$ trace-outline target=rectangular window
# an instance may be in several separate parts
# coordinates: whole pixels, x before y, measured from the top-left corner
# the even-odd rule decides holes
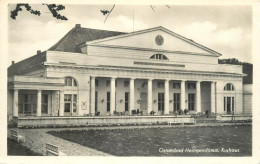
[[[164,109],[164,93],[158,93],[158,111],[163,111]]]
[[[110,111],[110,92],[107,92],[107,111]]]
[[[180,89],[180,83],[173,83],[173,88],[176,89]]]
[[[196,84],[194,83],[188,83],[188,89],[192,89],[190,90],[195,89],[196,89]]]
[[[96,90],[95,95],[95,112],[99,111],[98,110],[98,92]]]
[[[117,93],[115,91],[115,111],[117,111],[117,108],[116,110],[117,106]]]
[[[24,95],[19,95],[18,100],[18,110],[19,114],[23,114],[24,112]]]
[[[234,112],[234,104],[235,106],[234,101],[234,97],[232,97],[232,112]]]
[[[189,93],[188,96],[188,110],[193,111],[195,110],[195,94],[193,93]]]
[[[48,112],[48,95],[47,94],[43,94],[42,97],[42,112],[43,114],[47,114]]]
[[[26,94],[22,95],[22,94],[18,96],[18,110],[19,114],[23,114],[30,115],[36,114],[37,110],[37,95],[35,94]]]
[[[37,112],[37,95],[32,95],[32,106],[33,110],[32,108],[32,114],[36,114]]]
[[[27,114],[31,114],[32,108],[31,104],[32,106],[31,97],[33,96],[29,95],[24,95],[24,105],[25,109],[24,107],[24,113]]]
[[[226,111],[226,97],[224,97],[224,111]]]
[[[64,112],[69,113],[76,113],[77,111],[77,94],[64,94]]]
[[[71,94],[64,94],[64,112],[70,113],[71,111],[72,96]]]
[[[110,80],[106,80],[106,86],[110,86]]]
[[[159,88],[164,88],[164,82],[159,82],[157,83],[158,87]]]
[[[129,107],[129,92],[125,92],[125,111],[128,111]]]
[[[73,113],[76,113],[77,111],[77,95],[75,93],[73,96]]]
[[[174,111],[176,111],[180,110],[180,93],[174,93],[173,96],[174,101],[173,106]]]
[[[129,81],[124,81],[124,87],[127,87],[125,88],[129,87]]]
[[[98,87],[99,83],[99,82],[96,78],[95,80],[95,86]]]

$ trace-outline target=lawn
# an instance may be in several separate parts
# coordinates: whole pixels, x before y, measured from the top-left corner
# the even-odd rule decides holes
[[[69,131],[50,131],[48,133],[61,138],[101,151],[117,156],[252,156],[252,127],[247,125],[241,125],[239,126],[228,126],[206,127],[181,127],[163,128],[127,129],[121,130],[117,129],[111,130],[89,130],[81,131],[77,130]]]
[[[28,148],[13,140],[8,138],[7,143],[8,151],[8,155],[15,156],[41,156],[43,155],[34,152],[29,149]]]

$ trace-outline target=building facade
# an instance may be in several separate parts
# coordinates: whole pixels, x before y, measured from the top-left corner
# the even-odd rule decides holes
[[[221,54],[173,32],[163,27],[159,27],[128,33],[83,28],[78,24],[49,50],[42,52],[38,51],[36,55],[14,64],[8,68],[8,113],[9,117],[42,116],[67,116],[112,115],[116,114],[125,115],[131,115],[133,110],[143,115],[149,115],[153,113],[157,115],[169,115],[178,111],[187,109],[192,113],[203,113],[207,111],[220,114],[239,114],[251,112],[243,109],[243,80],[242,66],[236,65],[218,64],[218,59]]]

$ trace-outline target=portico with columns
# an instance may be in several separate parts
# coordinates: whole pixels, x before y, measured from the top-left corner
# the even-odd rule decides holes
[[[165,115],[172,114],[178,110],[183,110],[188,109],[192,113],[198,113],[207,111],[215,113],[215,98],[216,100],[215,91],[215,86],[211,85],[214,82],[209,81],[184,80],[179,80],[167,78],[164,79],[160,78],[157,79],[153,78],[143,78],[137,77],[131,78],[115,76],[116,77],[104,77],[96,75],[90,77],[91,81],[90,91],[91,95],[91,108],[90,113],[99,112],[103,115],[112,115],[116,112],[125,112],[130,115],[132,114],[132,110],[139,110],[144,115],[150,115],[150,111],[154,111],[156,115]],[[203,88],[205,97],[201,97],[201,87]],[[204,102],[207,102],[203,106],[201,103],[201,98],[204,98]],[[161,94],[163,101],[159,100],[160,99],[159,94]],[[189,98],[189,94],[192,95]],[[210,89],[208,86],[210,85]]]

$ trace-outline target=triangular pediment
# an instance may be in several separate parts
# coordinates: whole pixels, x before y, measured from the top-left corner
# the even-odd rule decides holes
[[[187,52],[217,56],[222,56],[219,53],[212,50],[193,41],[175,33],[160,26],[161,27],[157,27],[145,30],[138,31],[122,35],[107,38],[93,41],[85,43],[88,45],[102,45],[113,46],[124,47],[141,48],[146,49],[161,50],[179,52]]]

